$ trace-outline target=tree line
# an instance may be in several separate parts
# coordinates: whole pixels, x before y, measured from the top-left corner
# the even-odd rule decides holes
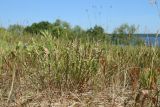
[[[115,29],[112,34],[107,34],[102,26],[95,25],[95,26],[85,30],[86,29],[84,29],[77,25],[78,26],[71,27],[71,26],[68,22],[57,19],[55,22],[51,23],[47,21],[43,21],[36,23],[34,23],[28,26],[23,26],[18,24],[10,25],[7,29],[1,28],[1,30],[5,30],[12,33],[12,34],[19,35],[29,34],[34,35],[41,35],[41,32],[45,30],[52,34],[53,37],[60,38],[66,38],[66,37],[70,39],[78,38],[82,38],[92,40],[101,40],[110,42],[114,44],[123,44],[127,45],[134,42],[134,43],[143,42],[139,39],[136,39],[135,36],[132,35],[135,34],[138,29],[139,28],[134,25],[123,24],[116,28]]]

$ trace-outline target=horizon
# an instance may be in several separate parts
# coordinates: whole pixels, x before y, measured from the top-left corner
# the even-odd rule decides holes
[[[6,27],[13,24],[18,24],[26,26],[36,22],[45,21],[53,22],[57,19],[59,19],[68,22],[72,27],[78,25],[82,27],[83,29],[87,29],[96,25],[100,25],[104,28],[106,32],[111,33],[117,27],[124,23],[128,23],[130,25],[135,24],[133,25],[139,26],[139,31],[136,33],[148,33],[146,34],[152,33],[156,33],[160,28],[160,18],[158,9],[157,9],[149,3],[149,0],[143,0],[139,1],[139,0],[130,1],[124,0],[120,1],[116,0],[108,1],[102,0],[98,1],[94,0],[86,0],[76,1],[72,0],[68,1],[61,0],[57,1],[48,0],[48,1],[37,0],[33,1],[29,0],[27,1],[13,0],[15,1],[6,0],[5,1],[1,1],[1,5],[0,10],[1,10],[0,21],[1,26]]]

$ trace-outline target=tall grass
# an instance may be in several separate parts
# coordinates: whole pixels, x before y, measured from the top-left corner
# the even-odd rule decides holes
[[[24,37],[17,36],[17,37],[11,35],[3,32],[0,37],[2,42],[1,43],[0,53],[1,59],[0,67],[1,65],[0,74],[0,105],[6,105],[10,106],[14,103],[15,106],[22,97],[27,95],[31,96],[35,95],[32,93],[40,93],[46,90],[56,92],[54,91],[58,91],[62,96],[63,92],[83,93],[92,91],[96,93],[103,92],[109,97],[104,100],[113,106],[119,105],[124,106],[139,106],[147,107],[147,105],[158,107],[159,101],[160,65],[160,49],[157,47],[133,46],[114,46],[109,44],[104,41],[93,41],[78,39],[76,38],[72,40],[60,38],[53,38],[52,35],[46,32],[42,32],[42,35],[38,37],[36,36],[24,35]],[[20,103],[22,107],[24,104]]]

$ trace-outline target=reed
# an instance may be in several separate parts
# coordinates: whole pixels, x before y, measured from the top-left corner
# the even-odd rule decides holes
[[[76,99],[73,104],[80,104],[84,106],[91,106],[95,105],[95,100],[96,102],[101,101],[105,105],[112,105],[112,107],[117,105],[126,106],[141,106],[148,107],[145,105],[151,105],[157,107],[159,106],[159,91],[160,75],[159,71],[160,55],[160,49],[157,47],[135,46],[117,46],[109,44],[104,41],[93,41],[87,40],[85,41],[80,38],[76,38],[72,40],[60,38],[53,38],[52,35],[46,32],[42,32],[42,36],[38,37],[36,36],[24,35],[24,37],[16,36],[18,37],[12,37],[12,34],[2,32],[0,37],[2,42],[0,42],[1,46],[0,51],[1,60],[0,65],[1,66],[0,73],[0,106],[3,106],[7,104],[10,106],[20,105],[20,106],[29,104],[33,101],[39,101],[34,97],[38,97],[38,95],[43,95],[49,101],[55,99],[54,92],[58,92],[57,96],[64,96],[63,93],[73,93],[71,94],[65,94],[75,98],[75,94],[77,95],[78,101]],[[90,99],[87,100],[82,93],[88,93],[91,92],[91,98],[89,94],[87,94],[87,98],[89,97]],[[52,102],[56,105],[56,100]],[[23,98],[27,96],[30,98]],[[66,103],[63,102],[64,107]],[[99,100],[102,98],[103,96],[103,100]],[[41,93],[45,93],[44,95]],[[98,97],[98,101],[96,99]]]

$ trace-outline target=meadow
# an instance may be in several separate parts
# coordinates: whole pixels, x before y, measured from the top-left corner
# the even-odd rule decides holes
[[[122,45],[114,45],[107,41],[85,39],[76,37],[71,39],[70,40],[66,34],[65,37],[53,37],[53,34],[45,31],[38,35],[24,34],[22,36],[18,36],[10,32],[1,30],[0,33],[0,70],[0,106],[3,107],[7,106],[10,107],[152,107],[156,107],[160,106],[160,95],[159,91],[160,83],[160,48],[158,47],[139,45],[134,46],[130,45],[120,46]]]

